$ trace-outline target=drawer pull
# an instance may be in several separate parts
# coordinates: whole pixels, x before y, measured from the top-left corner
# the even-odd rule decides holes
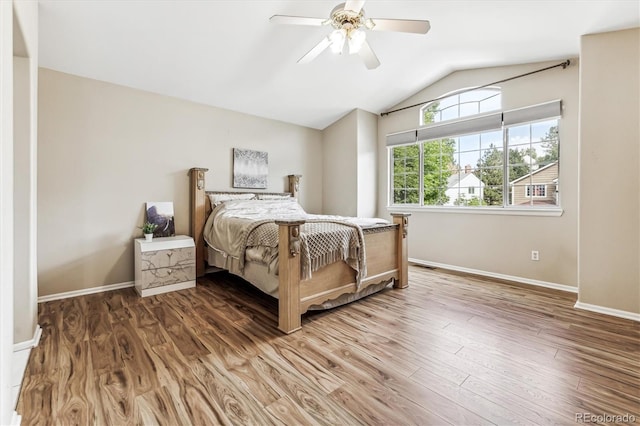
[[[173,270],[169,269],[167,271],[169,275],[173,272],[171,271]]]

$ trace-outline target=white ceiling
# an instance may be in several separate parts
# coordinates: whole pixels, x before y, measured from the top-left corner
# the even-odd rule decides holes
[[[39,64],[43,67],[232,110],[318,129],[324,128],[355,108],[380,113],[455,70],[510,64],[564,59],[579,56],[580,35],[640,26],[640,2],[636,0],[513,0],[367,1],[364,8],[370,18],[429,19],[432,30],[426,35],[385,32],[367,32],[367,39],[382,63],[376,70],[367,70],[357,55],[333,55],[328,49],[310,64],[300,65],[295,62],[331,31],[329,27],[288,26],[271,24],[268,19],[275,14],[326,17],[341,0],[296,1],[242,0],[210,1],[40,0]]]

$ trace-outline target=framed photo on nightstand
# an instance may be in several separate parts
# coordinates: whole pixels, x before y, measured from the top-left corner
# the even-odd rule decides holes
[[[147,202],[146,207],[147,221],[158,225],[156,229],[153,233],[154,237],[169,237],[175,235],[174,211],[173,202]]]

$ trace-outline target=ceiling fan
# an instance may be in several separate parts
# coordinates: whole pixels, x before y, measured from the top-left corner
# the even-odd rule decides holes
[[[368,69],[374,69],[379,66],[380,62],[367,41],[365,30],[405,32],[409,33],[426,34],[430,29],[430,23],[426,20],[411,20],[366,18],[363,8],[365,0],[349,0],[344,3],[338,5],[331,12],[329,18],[321,18],[279,15],[275,15],[270,18],[272,23],[314,26],[323,26],[330,25],[334,30],[326,36],[314,47],[296,62],[301,63],[308,63],[321,54],[325,49],[330,48],[333,53],[340,54],[347,50],[349,54],[358,54]]]

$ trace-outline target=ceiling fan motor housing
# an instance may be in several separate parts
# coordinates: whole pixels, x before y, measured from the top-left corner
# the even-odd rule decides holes
[[[352,31],[356,30],[365,24],[364,12],[363,8],[358,12],[344,9],[346,3],[343,3],[334,8],[331,13],[331,25],[336,29],[344,29],[348,31]]]

